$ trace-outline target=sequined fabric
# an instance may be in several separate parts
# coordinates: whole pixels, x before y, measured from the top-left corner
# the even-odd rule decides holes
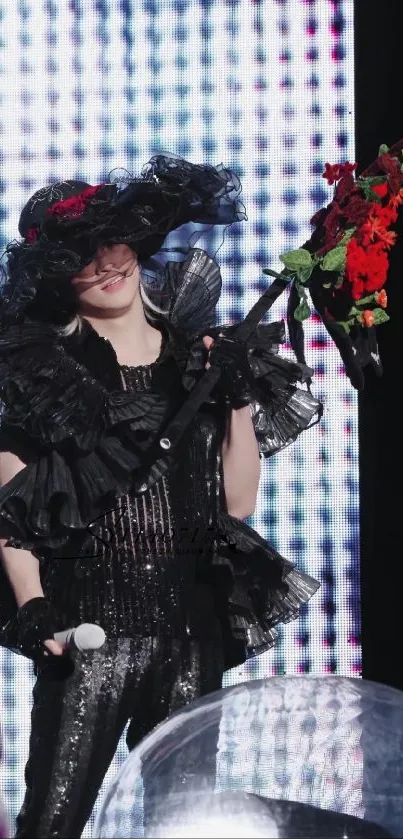
[[[73,671],[68,671],[65,660],[54,657],[41,667],[34,688],[29,759],[26,768],[26,795],[17,822],[16,837],[65,837],[69,839],[80,836],[90,815],[100,788],[126,724],[130,720],[126,736],[127,745],[130,750],[157,724],[170,714],[203,694],[218,690],[221,686],[223,664],[220,649],[214,641],[177,641],[167,638],[108,639],[100,650],[82,653],[73,650],[70,655],[74,663]],[[182,779],[185,774],[191,776],[194,762],[211,760],[215,763],[215,749],[210,739],[208,754],[202,756],[184,750],[177,780],[178,788],[183,790]],[[154,809],[155,790],[144,786],[144,816]]]
[[[196,637],[215,637],[219,632],[211,586],[208,582],[208,570],[217,514],[225,508],[221,455],[220,418],[213,415],[217,408],[212,407],[207,411],[200,411],[181,443],[175,464],[167,475],[160,478],[153,487],[138,495],[127,495],[119,499],[117,505],[91,525],[90,532],[76,559],[52,559],[42,565],[43,591],[65,616],[70,626],[85,622],[97,623],[105,629],[108,637],[167,636],[179,638],[189,635]],[[158,363],[136,367],[120,366],[122,389],[139,392],[150,390]]]

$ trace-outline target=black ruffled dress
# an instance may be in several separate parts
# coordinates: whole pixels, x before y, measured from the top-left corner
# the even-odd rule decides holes
[[[108,636],[163,635],[224,639],[226,668],[232,667],[271,647],[277,636],[276,625],[293,619],[320,584],[298,571],[246,524],[230,516],[226,508],[221,450],[228,408],[218,383],[181,431],[175,445],[164,451],[164,434],[183,406],[190,404],[196,384],[204,375],[206,356],[201,335],[218,333],[212,325],[221,282],[217,265],[202,251],[194,249],[183,263],[168,264],[165,278],[171,289],[171,310],[158,323],[162,336],[161,354],[155,363],[138,367],[119,366],[113,347],[84,320],[82,331],[63,338],[55,327],[33,321],[11,326],[0,335],[0,390],[3,405],[0,432],[0,450],[14,452],[28,465],[0,490],[0,535],[12,546],[29,549],[39,558],[43,590],[63,615],[66,628],[86,621],[101,624]],[[257,387],[251,410],[261,453],[267,457],[291,442],[320,416],[321,406],[301,384],[312,372],[277,356],[278,345],[285,339],[283,323],[259,324],[247,341],[249,364]],[[3,570],[0,582],[0,644],[26,655],[18,639],[15,598]]]

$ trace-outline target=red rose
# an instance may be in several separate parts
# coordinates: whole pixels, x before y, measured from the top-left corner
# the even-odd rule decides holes
[[[76,195],[64,200],[56,202],[47,210],[47,214],[65,218],[70,218],[82,215],[85,209],[87,204],[91,199],[105,184],[99,184],[101,185],[91,186],[86,188]]]
[[[388,227],[392,224],[396,222],[398,217],[398,213],[396,209],[388,204],[387,206],[383,207],[375,203],[371,203],[371,215],[376,216],[380,220],[384,227]]]
[[[329,185],[333,185],[340,177],[340,165],[338,164],[331,165],[330,163],[326,162],[325,166],[325,170],[321,176],[326,179]]]
[[[372,191],[374,192],[381,198],[385,197],[387,195],[388,191],[387,183],[386,182],[382,183],[376,184],[372,186]]]
[[[332,165],[327,162],[325,165],[325,170],[322,175],[327,181],[331,185],[337,181],[344,176],[351,174],[357,167],[356,163],[352,164],[347,161],[342,164],[334,164]]]
[[[340,165],[340,175],[343,176],[350,174],[355,171],[357,167],[357,163],[352,164],[347,161],[346,162]]]
[[[379,304],[382,308],[386,308],[387,306],[387,295],[385,289],[381,289],[378,293],[375,294],[375,299],[377,304]]]
[[[39,227],[36,225],[30,228],[29,228],[26,235],[25,240],[28,244],[32,244],[33,243],[37,240],[39,232]]]
[[[361,315],[361,320],[366,327],[370,328],[374,323],[374,316],[371,310],[364,310],[364,311]]]
[[[383,207],[373,202],[369,205],[371,210],[370,214],[357,233],[360,243],[365,246],[372,242],[377,242],[382,243],[382,247],[388,249],[394,245],[396,240],[397,234],[386,229],[397,220],[398,213],[395,208],[389,206]]]
[[[373,244],[367,248],[367,260],[365,286],[365,290],[369,292],[380,290],[386,282],[389,263],[386,251],[383,249],[377,249]]]
[[[355,239],[351,239],[347,246],[346,265],[346,278],[351,285],[351,293],[354,299],[358,300],[367,292],[371,292],[380,290],[386,281],[389,264],[387,254],[381,243],[375,243],[367,245],[365,249],[359,245]]]
[[[335,198],[339,203],[344,202],[347,197],[355,194],[359,194],[359,188],[357,187],[355,179],[351,173],[345,173],[341,178],[335,190]]]
[[[370,206],[360,194],[353,194],[344,208],[344,214],[346,221],[351,225],[360,226],[368,217],[370,210]]]
[[[337,242],[338,236],[343,229],[343,217],[337,204],[338,203],[333,202],[323,224],[325,232],[325,238],[324,245],[326,250],[333,248]]]

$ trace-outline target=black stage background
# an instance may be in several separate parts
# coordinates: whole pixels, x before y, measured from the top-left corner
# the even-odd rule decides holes
[[[400,579],[402,510],[401,467],[403,410],[400,406],[401,370],[403,255],[403,219],[401,219],[398,243],[391,252],[390,271],[386,287],[390,320],[378,329],[380,355],[384,366],[384,375],[378,379],[368,368],[364,389],[359,398],[361,548],[363,678],[403,689],[403,657],[402,600]],[[376,157],[381,142],[391,146],[403,136],[403,110],[401,102],[402,54],[401,4],[396,0],[387,0],[383,4],[372,0],[358,0],[355,4],[355,42],[356,80],[355,103],[357,163],[360,171]]]

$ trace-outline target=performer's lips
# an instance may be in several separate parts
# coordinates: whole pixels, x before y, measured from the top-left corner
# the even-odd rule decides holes
[[[119,290],[124,284],[126,280],[126,275],[117,274],[108,279],[106,283],[102,287],[101,285],[101,290],[105,291],[109,293]]]

